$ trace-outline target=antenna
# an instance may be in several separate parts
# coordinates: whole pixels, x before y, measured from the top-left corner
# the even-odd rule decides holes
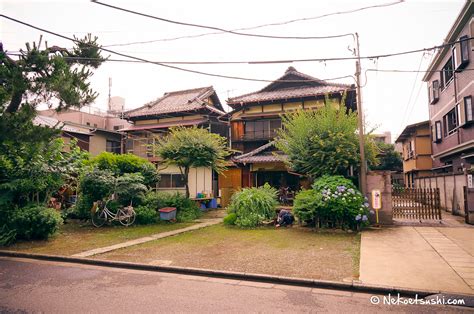
[[[112,108],[111,107],[111,91],[112,83],[112,79],[113,78],[109,77],[109,86],[108,101],[108,109],[110,112]]]

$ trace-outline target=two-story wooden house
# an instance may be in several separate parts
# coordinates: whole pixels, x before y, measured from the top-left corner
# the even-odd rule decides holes
[[[158,189],[163,190],[184,192],[185,187],[180,170],[175,167],[163,167],[158,156],[153,152],[153,145],[159,137],[166,135],[171,127],[182,126],[199,126],[207,129],[211,132],[227,137],[228,125],[220,119],[225,113],[220,101],[212,86],[166,93],[163,96],[138,108],[125,112],[125,118],[134,124],[120,131],[126,132],[125,149],[126,153],[132,153],[138,156],[146,158],[157,164],[161,177]],[[190,197],[196,197],[196,193],[203,193],[217,195],[217,176],[211,169],[203,168],[191,169],[189,176]]]
[[[325,105],[326,100],[340,104],[344,98],[344,105],[351,110],[356,110],[356,96],[355,87],[350,85],[330,83],[299,72],[290,66],[282,76],[259,91],[228,99],[228,105],[234,110],[229,113],[231,148],[239,152],[233,159],[235,167],[230,168],[220,182],[220,188],[230,188],[237,189],[243,187],[260,186],[267,182],[276,188],[287,187],[294,191],[299,189],[305,182],[300,175],[291,172],[284,163],[286,156],[275,148],[273,141],[276,135],[276,130],[282,127],[281,115],[299,110],[315,110]]]
[[[402,147],[404,185],[411,188],[415,187],[415,179],[428,176],[431,174],[432,163],[431,154],[430,131],[430,124],[428,120],[421,122],[409,125],[405,128],[397,139],[395,143],[401,143]]]

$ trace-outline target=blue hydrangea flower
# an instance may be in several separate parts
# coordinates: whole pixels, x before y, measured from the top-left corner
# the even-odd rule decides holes
[[[376,212],[374,210],[370,210],[370,214],[374,214]]]
[[[364,205],[365,207],[369,207],[369,203],[365,202]]]
[[[360,214],[358,214],[355,218],[356,221],[362,220],[360,219],[362,218]]]
[[[362,221],[367,221],[368,219],[369,218],[365,215],[362,216]]]
[[[355,191],[353,190],[355,189],[349,188],[348,191],[349,193],[354,194]]]

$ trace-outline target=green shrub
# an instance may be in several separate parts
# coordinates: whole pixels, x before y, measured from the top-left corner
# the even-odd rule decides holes
[[[235,225],[237,219],[237,215],[235,213],[231,213],[224,217],[223,221],[225,225]]]
[[[113,193],[115,185],[115,179],[112,172],[106,170],[92,169],[92,170],[82,175],[79,182],[79,192],[78,199],[75,205],[74,211],[67,216],[75,218],[88,219],[90,216],[90,210],[93,206],[93,202],[107,198]]]
[[[264,186],[256,188],[248,188],[236,193],[232,196],[230,204],[228,208],[229,213],[235,213],[237,217],[235,223],[238,226],[242,228],[253,228],[257,226],[267,219],[273,219],[276,215],[275,209],[277,205],[277,191],[266,183]]]
[[[293,211],[296,217],[297,217],[302,221],[312,221],[318,215],[317,211],[321,209],[322,205],[322,197],[321,193],[316,192],[313,188],[309,190],[303,190],[298,193],[295,198],[294,201]]]
[[[361,193],[355,187],[351,181],[341,176],[324,176],[314,182],[312,190],[304,191],[298,193],[295,199],[295,215],[303,221],[311,221],[321,227],[336,227],[356,229],[360,227],[368,224],[368,204]]]
[[[32,205],[30,206],[16,209],[12,214],[10,224],[10,228],[16,231],[16,238],[19,239],[29,240],[36,239],[45,239],[54,234],[62,223],[63,222],[60,214],[56,210],[36,205]]]
[[[177,221],[182,222],[191,221],[200,217],[202,213],[196,203],[182,194],[177,192],[173,194],[169,193],[161,192],[151,192],[146,195],[144,203],[147,206],[153,209],[157,209],[165,207],[176,207],[177,211]]]
[[[142,204],[145,198],[145,194],[148,190],[144,183],[144,179],[142,175],[138,173],[127,173],[117,178],[115,187],[114,192],[118,198],[120,204],[124,206],[129,206],[131,201],[134,206]]]
[[[155,222],[159,221],[159,217],[156,210],[153,208],[146,206],[139,206],[134,208],[134,209],[136,213],[136,223],[139,224],[143,225],[157,223]]]
[[[113,192],[115,185],[115,179],[112,172],[107,170],[93,169],[93,170],[84,174],[80,179],[79,188],[79,192],[84,195],[90,196],[94,201],[102,199],[108,196]]]
[[[128,173],[140,173],[144,179],[143,183],[149,187],[155,185],[159,180],[159,176],[155,166],[152,163],[145,159],[132,154],[115,154],[107,152],[103,152],[90,160],[91,165],[100,169],[110,171],[116,176],[121,176]]]

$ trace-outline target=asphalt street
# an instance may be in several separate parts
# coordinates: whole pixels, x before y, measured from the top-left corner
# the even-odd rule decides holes
[[[266,313],[285,312],[289,313],[316,312],[344,313],[399,312],[421,313],[444,312],[472,312],[472,308],[440,305],[391,305],[383,304],[384,297],[352,292],[281,285],[244,281],[133,270],[85,265],[3,257],[0,261],[0,313],[42,312],[47,313],[170,313],[175,312],[210,313],[239,313],[262,312]],[[373,305],[370,301],[379,300],[379,304]]]

